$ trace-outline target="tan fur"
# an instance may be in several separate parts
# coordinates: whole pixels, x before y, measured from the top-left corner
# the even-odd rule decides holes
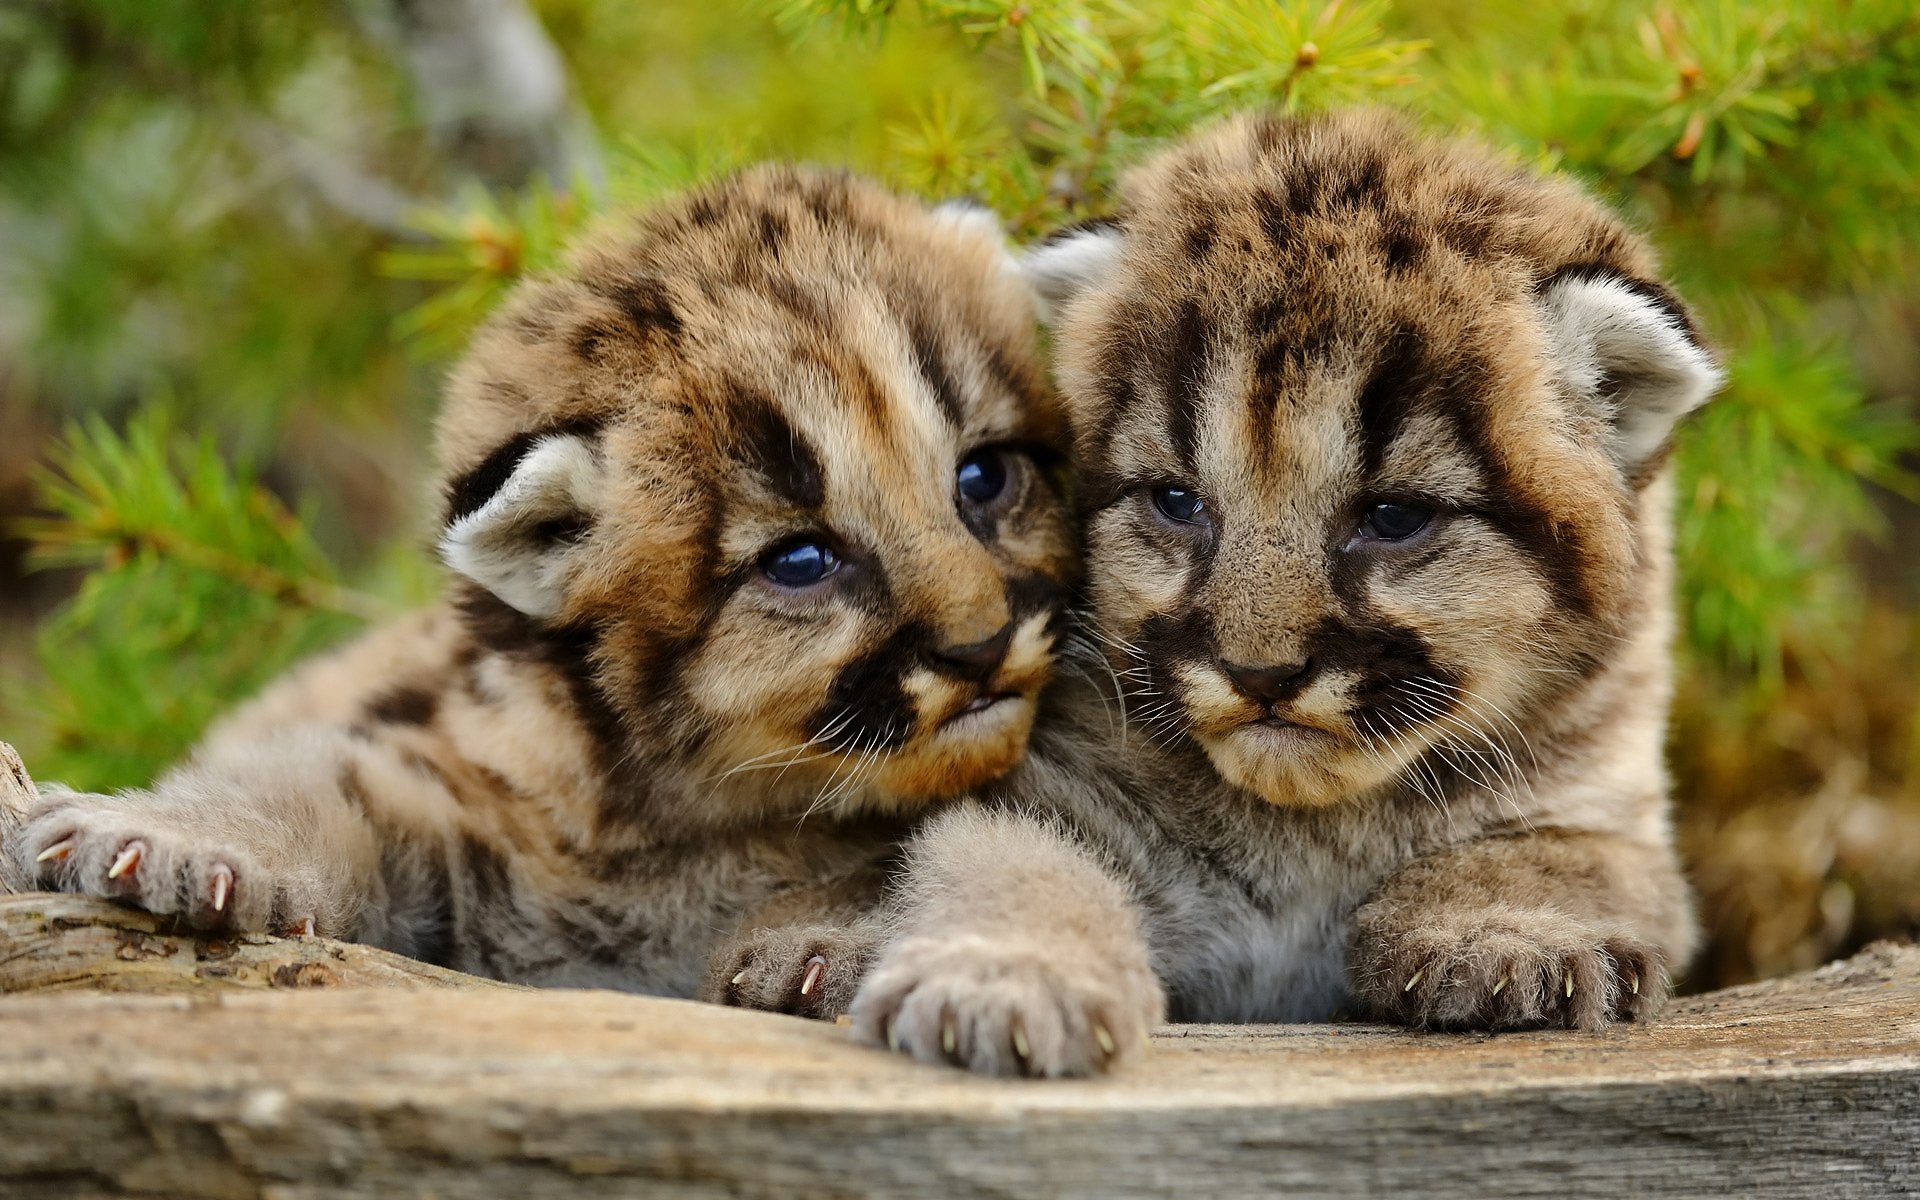
[[[969,891],[948,900],[944,875],[921,866],[902,886],[915,931],[882,953],[854,1007],[862,1028],[877,1030],[906,990],[942,995],[953,1020],[990,1044],[1031,1010],[1011,1010],[978,982],[1018,959],[1114,954],[1138,919],[1176,1020],[1324,1020],[1340,1010],[1441,1027],[1584,1026],[1649,1014],[1694,946],[1692,915],[1671,843],[1660,742],[1670,689],[1666,434],[1719,378],[1639,238],[1570,184],[1516,169],[1471,144],[1418,137],[1397,119],[1362,112],[1307,122],[1249,115],[1204,130],[1128,176],[1113,223],[1040,247],[1029,260],[1058,319],[1056,347],[1082,476],[1091,614],[1085,629],[1132,717],[1123,731],[1100,690],[1071,679],[1056,686],[1027,764],[992,793],[1050,816],[1130,887],[1138,904],[1088,933],[1049,918],[1054,911],[1095,911],[1114,880],[1068,900],[1078,869],[1038,876],[1018,853],[1038,833],[1029,825],[933,826],[913,845],[913,863],[969,863]],[[1154,988],[1096,975],[1072,1001],[1150,1020],[1160,1004]],[[1090,1062],[1083,1045],[1028,1070],[1077,1071]],[[940,1032],[911,1026],[904,1049],[929,1058]],[[973,1066],[1007,1070],[1009,1059],[974,1056]]]
[[[441,546],[458,573],[445,603],[302,667],[213,731],[191,759],[146,790],[114,797],[56,794],[34,814],[18,847],[46,885],[130,899],[206,929],[303,925],[502,978],[726,997],[735,973],[709,974],[718,942],[803,917],[830,923],[870,900],[906,822],[933,800],[1000,775],[1022,755],[1075,565],[1067,512],[1051,463],[1065,448],[1065,425],[1038,372],[1030,295],[989,222],[905,199],[845,173],[767,166],[622,221],[577,256],[563,275],[525,284],[477,337],[449,384],[437,440],[447,507]],[[770,554],[799,540],[829,545],[841,568],[817,584],[786,586],[769,575]],[[956,492],[956,468],[984,454],[1004,471],[1005,488],[978,504]],[[130,847],[140,861],[109,878]]]

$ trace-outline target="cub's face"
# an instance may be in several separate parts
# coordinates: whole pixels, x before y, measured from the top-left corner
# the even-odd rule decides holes
[[[444,554],[491,597],[469,607],[509,607],[537,645],[571,645],[591,685],[576,699],[612,733],[608,756],[678,762],[714,806],[876,808],[966,788],[1007,770],[1022,756],[1075,566],[1072,532],[1055,473],[1066,432],[1036,369],[1031,295],[1010,266],[995,228],[972,213],[930,210],[849,176],[772,167],[749,173],[658,212],[581,259],[569,278],[530,287],[482,337],[456,382],[441,441],[454,470]]]
[[[1448,747],[1463,770],[1502,773],[1527,754],[1526,722],[1543,698],[1599,667],[1638,603],[1640,572],[1662,543],[1641,526],[1642,496],[1675,419],[1710,393],[1717,374],[1635,244],[1614,221],[1571,189],[1507,171],[1467,148],[1419,141],[1391,122],[1364,115],[1305,125],[1251,118],[1211,131],[1135,174],[1116,224],[1073,233],[1033,252],[1028,267],[1060,315],[1059,352],[1086,489],[1088,576],[1094,611],[1136,692],[1135,714],[1198,741],[1223,777],[1280,804],[1332,804],[1409,773],[1430,749]]]

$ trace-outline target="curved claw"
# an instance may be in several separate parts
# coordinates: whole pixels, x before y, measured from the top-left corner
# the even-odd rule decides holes
[[[143,853],[143,847],[138,841],[125,846],[107,870],[107,879],[117,879],[137,869]]]
[[[799,990],[801,996],[808,996],[821,982],[828,965],[825,956],[817,954],[808,959]]]

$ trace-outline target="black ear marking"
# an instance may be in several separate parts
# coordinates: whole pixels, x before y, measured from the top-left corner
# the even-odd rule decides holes
[[[603,429],[603,422],[597,418],[579,417],[549,423],[515,436],[488,455],[481,463],[453,479],[447,486],[447,508],[443,524],[450,525],[484,507],[500,490],[536,443],[550,436],[594,437]]]

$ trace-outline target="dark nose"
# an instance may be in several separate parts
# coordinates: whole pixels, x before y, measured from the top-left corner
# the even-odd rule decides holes
[[[942,665],[962,678],[982,683],[988,682],[1003,661],[1011,639],[1013,625],[1010,621],[991,637],[974,643],[935,648],[932,656]]]
[[[1234,664],[1222,660],[1219,665],[1239,690],[1250,698],[1265,704],[1277,702],[1286,698],[1296,690],[1311,666],[1311,660],[1304,659],[1299,662],[1258,666]]]

